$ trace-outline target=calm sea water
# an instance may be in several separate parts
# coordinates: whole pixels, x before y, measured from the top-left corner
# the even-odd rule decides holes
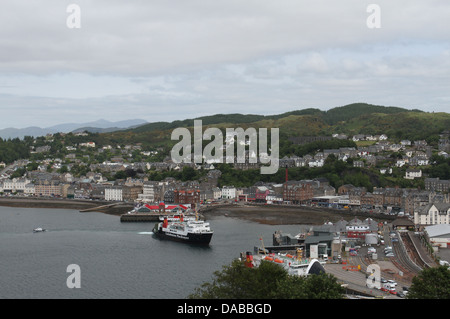
[[[214,271],[221,270],[223,265],[228,265],[244,251],[252,251],[254,246],[260,246],[260,236],[266,245],[272,245],[272,234],[276,229],[296,235],[300,230],[300,226],[270,226],[224,217],[216,217],[209,220],[214,233],[209,247],[201,247],[156,239],[150,234],[154,223],[121,223],[118,217],[100,213],[81,213],[77,210],[0,207],[0,298],[169,298],[184,299],[204,282],[211,280]],[[81,288],[68,288],[66,282],[71,273],[66,271],[69,264],[77,264],[80,268]],[[45,228],[49,231],[42,233],[32,233],[35,227]]]

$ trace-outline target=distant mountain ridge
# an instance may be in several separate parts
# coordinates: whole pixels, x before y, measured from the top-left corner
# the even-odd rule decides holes
[[[78,132],[87,131],[95,133],[103,133],[116,131],[126,129],[132,129],[149,122],[141,119],[122,120],[122,121],[113,122],[101,119],[100,120],[84,123],[66,123],[55,125],[50,127],[42,128],[35,126],[20,129],[14,128],[10,128],[0,129],[0,138],[5,139],[19,138],[21,139],[25,136],[32,136],[34,137],[43,136],[47,134]]]
[[[266,115],[233,113],[229,114],[218,114],[168,122],[154,122],[150,123],[143,120],[132,120],[113,122],[102,120],[82,124],[70,123],[58,125],[43,129],[38,127],[31,127],[24,129],[7,128],[0,131],[0,137],[4,139],[28,136],[42,136],[50,133],[87,131],[97,133],[102,133],[102,139],[111,142],[134,143],[138,142],[156,145],[169,143],[172,130],[180,127],[193,128],[194,119],[202,120],[203,126],[209,127],[213,126],[221,129],[235,127],[278,128],[285,137],[331,135],[335,133],[343,133],[351,136],[355,134],[369,134],[374,135],[383,133],[397,138],[424,139],[431,138],[437,140],[439,133],[450,128],[450,113],[442,112],[429,112],[392,106],[383,106],[364,103],[355,103],[346,105],[335,107],[325,111],[315,108],[310,108],[291,111],[280,114]]]

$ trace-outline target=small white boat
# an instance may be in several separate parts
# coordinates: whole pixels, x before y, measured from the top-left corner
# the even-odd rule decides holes
[[[39,232],[44,232],[48,230],[38,227],[40,228],[37,228],[33,229],[33,232],[36,232],[34,233]]]

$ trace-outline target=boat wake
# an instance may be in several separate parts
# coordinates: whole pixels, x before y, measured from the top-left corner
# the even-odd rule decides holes
[[[152,232],[140,232],[137,234],[146,235],[151,235],[154,233]]]

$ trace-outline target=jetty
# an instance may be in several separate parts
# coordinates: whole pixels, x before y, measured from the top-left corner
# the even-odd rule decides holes
[[[138,213],[133,213],[131,214],[122,214],[120,217],[120,221],[123,222],[152,222],[159,221],[160,216],[164,216],[164,215],[157,213],[159,214],[145,213],[140,214]]]
[[[80,212],[88,212],[97,211],[109,208],[121,204],[119,203],[114,203],[110,204],[104,205],[92,207],[80,210]]]

